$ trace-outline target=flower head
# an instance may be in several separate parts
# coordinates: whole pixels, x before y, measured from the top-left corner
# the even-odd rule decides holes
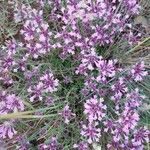
[[[13,126],[12,122],[5,121],[4,123],[0,125],[0,137],[4,139],[7,138],[8,138],[12,139],[13,137],[17,132],[13,127]]]
[[[24,109],[24,104],[22,100],[20,100],[20,98],[16,96],[14,95],[16,94],[10,94],[12,95],[8,95],[6,98],[6,104],[8,109],[14,112],[21,111],[25,110]]]
[[[150,131],[145,127],[140,127],[140,128],[135,130],[134,135],[134,140],[133,138],[134,143],[138,142],[142,144],[144,144],[146,141],[148,143],[150,141],[149,137],[150,135]]]
[[[52,73],[47,73],[41,77],[40,78],[40,79],[43,84],[43,86],[46,92],[50,92],[51,93],[55,91],[57,91],[58,83],[58,79],[55,79]]]
[[[137,108],[137,107],[141,106],[142,102],[142,98],[143,99],[146,97],[144,96],[139,93],[139,89],[136,88],[135,90],[130,93],[128,93],[126,97],[127,101],[126,105],[127,105],[132,108]]]
[[[143,61],[141,62],[140,62],[134,65],[132,69],[131,70],[131,75],[133,79],[137,82],[138,81],[142,81],[145,76],[149,74],[147,73],[149,72],[145,71],[145,66]]]
[[[140,7],[138,3],[137,4],[137,0],[127,1],[129,0],[123,0],[123,3],[128,11],[130,13],[134,14],[138,14],[140,9]]]
[[[135,111],[134,111],[127,107],[126,109],[125,107],[125,109],[122,113],[118,121],[118,123],[121,123],[122,127],[122,131],[124,131],[124,133],[129,134],[130,130],[133,130],[137,125],[140,118],[139,119],[139,114]]]
[[[31,93],[30,101],[33,102],[35,100],[41,100],[44,98],[42,97],[43,91],[43,84],[44,83],[40,82],[38,84],[32,87],[30,87],[28,88],[28,92]]]
[[[114,93],[115,93],[113,97],[111,98],[116,101],[120,100],[123,95],[128,91],[128,87],[127,89],[125,82],[123,78],[119,78],[111,88]]]
[[[86,101],[85,105],[84,103],[84,108],[85,108],[84,112],[87,116],[87,117],[90,122],[97,120],[101,121],[104,116],[105,116],[106,107],[107,106],[102,103],[104,101],[101,97],[101,99],[98,99],[95,95],[94,97]]]
[[[99,132],[101,132],[100,128],[95,127],[99,124],[96,122],[94,123],[90,123],[87,125],[83,124],[82,126],[81,135],[85,137],[86,137],[87,140],[89,144],[93,143],[94,142],[98,142],[100,137],[101,137],[101,133]]]
[[[84,54],[82,59],[82,63],[86,65],[89,70],[93,70],[94,69],[94,65],[97,63],[99,59],[95,51],[94,50],[93,48],[90,53],[86,54]]]
[[[68,124],[72,118],[73,116],[74,118],[75,114],[71,112],[71,111],[68,105],[66,105],[62,111],[63,112],[58,113],[63,117],[65,123]]]
[[[106,120],[104,123],[105,127],[104,132],[112,131],[111,132],[114,130],[115,126],[115,122],[113,120],[109,119],[110,120]]]
[[[115,66],[116,61],[110,60],[109,61],[101,59],[101,60],[98,61],[98,63],[96,63],[97,69],[98,67],[99,75],[97,79],[98,81],[102,81],[106,80],[106,77],[111,77],[115,76],[116,71]]]
[[[12,55],[16,53],[17,46],[17,42],[13,39],[11,40],[6,41],[6,43],[7,51],[8,55]]]
[[[12,68],[15,64],[14,58],[11,56],[6,56],[2,61],[2,66],[4,71],[6,72],[12,69]]]

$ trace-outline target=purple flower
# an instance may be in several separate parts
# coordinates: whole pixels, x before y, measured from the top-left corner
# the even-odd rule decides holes
[[[134,129],[137,125],[140,118],[139,117],[138,113],[135,111],[134,111],[127,107],[126,109],[125,107],[125,109],[122,113],[119,119],[118,120],[118,124],[119,122],[122,126],[122,131],[124,131],[124,133],[129,134],[129,131]]]
[[[95,78],[92,76],[87,76],[87,77],[84,84],[85,84],[85,87],[92,91],[96,91],[97,93],[97,83],[95,82]]]
[[[4,123],[0,125],[0,137],[4,139],[7,138],[8,138],[12,139],[13,137],[17,132],[16,130],[15,132],[15,128],[14,130],[12,122],[5,121]]]
[[[106,90],[108,89],[98,89],[96,90],[98,95],[101,97],[102,97],[106,96],[108,91]]]
[[[137,82],[137,81],[141,81],[144,79],[142,78],[148,75],[148,73],[149,72],[145,71],[145,66],[143,61],[141,62],[140,62],[134,65],[132,69],[131,68],[131,72],[130,72],[133,79]]]
[[[104,123],[104,128],[105,126],[104,132],[106,132],[111,131],[111,133],[114,129],[116,124],[115,123],[115,122],[110,119],[108,121],[107,119]]]
[[[135,35],[134,31],[130,31],[128,32],[124,35],[125,41],[126,39],[131,46],[139,43],[137,42],[140,42],[141,38],[141,34],[140,33],[136,34]]]
[[[30,40],[34,39],[34,35],[36,31],[36,29],[34,25],[33,26],[33,22],[32,24],[30,20],[27,20],[24,25],[24,29],[20,31],[22,35],[23,35],[26,41],[30,41]]]
[[[23,21],[28,18],[31,12],[32,11],[31,6],[23,4],[19,5],[21,4],[18,2],[11,1],[11,4],[13,4],[12,7],[13,10],[14,8],[14,15],[13,13],[15,23],[17,23]]]
[[[40,76],[40,80],[43,84],[44,88],[46,92],[50,92],[51,93],[57,91],[57,88],[59,84],[58,83],[58,79],[55,79],[52,73],[47,73],[41,77]]]
[[[138,3],[137,4],[137,0],[127,1],[129,0],[123,0],[123,3],[126,7],[129,12],[134,14],[138,14],[140,9],[140,7]]]
[[[115,66],[116,61],[110,60],[106,61],[108,60],[102,60],[102,59],[97,62],[99,63],[96,63],[96,65],[100,74],[98,78],[97,79],[98,81],[105,80],[106,77],[111,77],[115,76],[116,71]]]
[[[16,53],[17,45],[16,41],[13,39],[11,40],[6,41],[7,52],[9,56]]]
[[[30,21],[34,26],[35,28],[36,26],[36,30],[37,32],[40,31],[39,27],[44,23],[45,23],[43,19],[43,10],[42,9],[36,10],[37,9],[32,9],[30,13],[29,18],[28,17],[27,20],[29,19]]]
[[[24,27],[21,31],[21,33],[23,36],[26,42],[26,48],[30,56],[36,59],[37,58],[42,54],[46,54],[45,53],[50,51],[51,46],[50,41],[51,31],[50,33],[48,28],[49,26],[43,19],[43,12],[44,11],[40,10],[39,11],[34,9],[29,13],[27,20],[25,22]]]
[[[73,116],[74,118],[75,114],[71,112],[71,111],[68,105],[66,105],[62,111],[63,112],[58,113],[63,117],[65,123],[68,124],[69,124],[69,123]]]
[[[111,88],[114,93],[115,93],[113,97],[111,98],[116,101],[120,100],[123,95],[128,91],[128,89],[125,84],[125,82],[123,78],[119,78]]]
[[[144,149],[144,145],[143,145],[138,142],[134,143],[129,139],[128,139],[123,142],[121,143],[123,144],[120,144],[122,149],[125,150],[125,149],[138,150],[143,150]]]
[[[21,99],[14,94],[10,94],[12,95],[8,95],[6,98],[6,104],[8,109],[14,112],[23,111],[24,109],[24,104],[22,100],[19,100]]]
[[[36,67],[35,67],[30,71],[28,71],[24,72],[25,79],[31,83],[30,84],[32,83],[30,82],[31,80],[33,77],[38,77],[39,79],[39,66]]]
[[[23,57],[20,59],[16,61],[16,67],[14,68],[14,72],[17,72],[18,70],[25,71],[26,67],[27,60],[28,56],[26,55],[27,56]]]
[[[92,46],[94,42],[94,45],[97,44],[103,45],[112,43],[113,41],[112,37],[113,33],[114,32],[108,32],[108,31],[105,27],[104,29],[104,25],[103,27],[101,26],[96,25],[98,26],[94,27],[95,31],[94,34],[93,34],[91,39],[93,43],[92,42]]]
[[[104,116],[105,116],[106,107],[107,106],[103,104],[103,100],[104,101],[102,98],[98,99],[97,96],[94,96],[94,97],[86,101],[86,103],[84,105],[84,112],[87,116],[87,117],[90,122],[97,120],[101,121]]]
[[[13,83],[13,80],[9,74],[9,72],[8,71],[0,70],[1,71],[0,74],[0,80],[3,81],[4,84],[9,85]]]
[[[63,143],[66,149],[77,149],[82,150],[95,149],[94,144],[100,141],[105,135],[109,135],[108,142],[107,139],[108,149],[135,150],[140,150],[144,149],[144,144],[149,142],[149,138],[150,132],[144,127],[140,127],[140,118],[138,112],[138,107],[140,107],[144,98],[136,87],[134,91],[128,92],[127,84],[132,81],[142,81],[144,77],[148,75],[143,62],[136,63],[129,72],[129,82],[125,80],[126,72],[126,68],[119,68],[116,60],[109,59],[109,54],[105,53],[105,59],[98,55],[104,53],[100,50],[111,48],[115,44],[117,44],[117,40],[121,41],[125,40],[127,44],[124,48],[132,47],[137,41],[141,39],[142,35],[138,30],[135,32],[133,21],[134,15],[138,13],[140,8],[137,0],[66,0],[65,4],[60,0],[36,0],[31,6],[17,1],[9,0],[15,23],[23,24],[23,28],[19,31],[22,37],[17,39],[22,41],[21,45],[16,39],[9,39],[0,50],[2,49],[2,54],[0,54],[0,83],[2,83],[2,89],[7,88],[12,90],[19,83],[23,82],[28,87],[27,91],[28,93],[27,97],[30,98],[30,102],[45,101],[40,104],[49,107],[54,104],[54,98],[58,96],[64,96],[57,92],[59,85],[59,81],[51,71],[46,71],[41,76],[42,67],[47,66],[48,57],[43,58],[43,55],[50,54],[51,50],[54,50],[54,53],[63,60],[70,56],[72,57],[68,59],[72,61],[73,68],[77,65],[75,78],[82,74],[82,80],[77,91],[80,99],[80,86],[84,86],[81,90],[82,94],[82,101],[84,112],[84,116],[81,111],[79,118],[75,118],[75,115],[69,106],[69,103],[57,113],[61,116],[50,122],[50,126],[55,122],[61,118],[67,125],[74,118],[77,122],[81,119],[88,124],[82,124],[81,135],[82,141],[76,144],[71,148],[70,142],[74,141],[74,139],[68,143]],[[15,94],[9,94],[4,91],[0,92],[0,115],[6,115],[13,112],[24,111],[25,108],[24,103],[17,95],[18,89]],[[12,120],[4,121],[0,126],[0,137],[6,140],[13,137],[16,133]],[[56,137],[52,137],[47,141],[39,146],[39,150],[58,150],[62,149],[59,144]],[[30,144],[23,135],[20,139],[13,139],[11,143],[16,142],[16,149],[22,150],[26,150],[30,149]],[[40,130],[38,136],[42,136],[40,142],[49,135],[51,131],[44,127],[44,131]],[[62,75],[62,81],[66,84],[73,82],[69,76]],[[36,111],[33,115],[45,115],[40,111]],[[36,102],[35,109],[42,107]],[[17,79],[23,75],[21,79],[25,78],[24,82]],[[49,15],[45,14],[45,10],[48,10]],[[109,101],[111,95],[114,101]],[[54,127],[58,127],[58,123],[55,123]],[[108,100],[104,101],[101,96]],[[48,120],[40,125],[44,125]],[[62,142],[62,135],[60,139]],[[113,54],[113,48],[111,53]]]
[[[34,43],[30,43],[26,45],[27,50],[31,57],[35,58],[36,60],[38,58],[39,54],[39,48],[37,44],[38,43],[32,42]]]
[[[33,102],[35,100],[40,100],[40,101],[44,98],[42,97],[43,91],[43,86],[44,86],[42,82],[39,82],[38,84],[32,87],[30,87],[28,88],[28,92],[31,93],[30,101]]]
[[[99,132],[101,132],[100,128],[95,127],[99,124],[96,122],[94,123],[90,123],[86,126],[84,123],[82,126],[81,135],[85,137],[86,137],[87,140],[89,144],[93,143],[94,142],[98,142],[100,137],[101,137],[101,133]]]
[[[119,124],[118,123],[112,132],[111,131],[112,135],[112,142],[119,143],[120,143],[122,137],[124,137],[126,139],[128,136],[125,131],[122,130],[122,126]]]
[[[86,87],[81,90],[81,94],[84,96],[87,96],[89,93],[89,91]]]
[[[128,93],[126,97],[127,101],[127,105],[126,103],[127,106],[132,108],[136,108],[140,106],[141,106],[142,102],[142,100],[146,97],[142,95],[140,95],[139,91],[140,90],[136,88],[135,90],[130,93]]]
[[[0,101],[6,101],[7,92],[3,90],[4,91],[0,91]]]
[[[98,62],[99,59],[95,51],[94,50],[93,48],[89,54],[84,54],[82,60],[81,60],[83,64],[87,64],[86,65],[89,70],[93,70],[94,69],[94,65]]]
[[[25,108],[23,101],[18,97],[14,94],[7,94],[6,91],[4,91],[0,93],[0,105],[1,103],[0,110],[0,114],[5,114],[14,112],[23,111]]]
[[[56,137],[52,137],[51,139],[44,144],[42,144],[39,146],[39,150],[59,150],[59,146],[60,147]]]
[[[87,143],[83,141],[79,142],[78,144],[74,144],[73,147],[74,148],[80,150],[89,150],[89,147]]]
[[[108,150],[117,149],[121,149],[121,145],[119,141],[112,141],[111,143],[107,144],[107,146]]]
[[[15,61],[14,61],[12,56],[7,56],[3,59],[2,64],[3,69],[5,72],[11,70],[9,69],[13,69],[11,68],[15,65]]]
[[[137,143],[137,142],[141,144],[141,145],[145,143],[145,142],[148,143],[150,142],[149,135],[150,137],[150,131],[145,127],[140,127],[140,128],[135,130],[134,133],[134,139],[132,141],[134,144],[133,145]]]
[[[86,77],[88,69],[88,68],[87,64],[80,64],[75,72],[77,74],[85,75]]]

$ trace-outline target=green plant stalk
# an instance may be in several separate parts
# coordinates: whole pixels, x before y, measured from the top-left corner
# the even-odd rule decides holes
[[[32,119],[37,118],[48,118],[57,116],[57,114],[45,115],[13,115],[15,114],[11,115],[13,114],[9,115],[11,114],[5,114],[7,115],[2,115],[0,116],[0,120],[7,119],[25,119],[34,118]]]

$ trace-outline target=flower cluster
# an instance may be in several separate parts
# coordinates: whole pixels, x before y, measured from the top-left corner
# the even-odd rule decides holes
[[[85,105],[84,103],[84,109],[85,107],[84,113],[87,115],[89,122],[93,122],[95,120],[99,120],[100,122],[105,115],[106,106],[101,103],[104,101],[102,98],[99,100],[98,101],[96,96],[94,96],[94,97],[86,101]]]
[[[116,81],[114,85],[113,84],[111,88],[114,93],[114,96],[112,96],[112,99],[116,101],[120,100],[125,93],[127,93],[128,90],[126,86],[125,87],[125,82],[123,78],[119,78],[118,81]]]
[[[51,93],[57,90],[58,83],[58,79],[54,79],[54,77],[52,73],[47,73],[41,77],[40,78],[40,79],[44,86],[45,91],[47,92],[51,92]]]
[[[0,114],[5,114],[14,112],[23,111],[24,111],[25,107],[23,101],[18,97],[14,94],[9,94],[5,91],[1,91],[0,94],[0,101],[1,105],[0,110]]]
[[[115,39],[116,34],[121,33],[122,37],[125,37],[126,33],[127,33],[128,29],[131,25],[129,21],[130,16],[133,15],[138,14],[140,9],[139,5],[137,4],[136,0],[132,2],[127,2],[129,1],[125,0],[122,3],[124,11],[118,12],[117,11],[117,1],[111,1],[109,2],[102,0],[93,1],[89,0],[85,2],[84,0],[80,0],[78,3],[75,1],[67,1],[66,3],[66,7],[61,6],[59,1],[58,3],[58,7],[57,8],[61,13],[61,15],[56,13],[59,11],[53,11],[56,12],[51,14],[51,18],[55,18],[54,22],[58,23],[58,20],[61,20],[63,25],[61,26],[62,30],[61,32],[57,33],[55,37],[57,41],[62,41],[55,43],[56,47],[63,49],[61,56],[62,58],[66,58],[67,53],[68,54],[74,54],[76,48],[85,49],[89,49],[95,46],[96,45],[100,45],[100,46],[109,44],[114,42],[114,37]],[[133,38],[133,32],[131,27],[130,32],[132,35],[132,37],[130,37],[128,42],[130,43],[130,39]],[[54,10],[56,10],[56,7],[54,7]],[[124,12],[125,10],[126,14],[125,16]],[[101,20],[102,24],[99,23]]]
[[[9,138],[12,139],[13,137],[17,132],[13,127],[13,123],[9,121],[10,122],[6,121],[4,123],[0,125],[0,138],[5,139],[5,138]]]
[[[9,94],[5,91],[1,91],[0,94],[0,105],[1,103],[0,109],[0,113],[1,115],[5,115],[11,113],[19,112],[20,111],[24,111],[25,107],[23,101],[18,97],[14,94]],[[11,121],[6,121],[1,124],[0,127],[0,137],[4,139],[5,138],[12,138],[17,132],[14,128],[14,121],[13,121],[9,120]]]
[[[97,127],[98,123],[96,122],[94,123],[90,123],[86,126],[84,123],[82,126],[81,135],[87,138],[88,143],[90,144],[94,142],[98,142],[101,136],[101,135],[100,131],[101,132],[100,128]]]
[[[136,81],[141,81],[143,78],[144,77],[148,75],[148,73],[149,72],[145,71],[145,66],[143,61],[141,62],[140,62],[136,64],[135,64],[131,70],[131,74],[132,78]]]
[[[32,2],[12,0],[9,0],[10,9],[13,13],[13,18],[11,18],[20,29],[15,36],[7,39],[0,50],[0,85],[0,115],[6,116],[11,113],[17,114],[22,111],[32,109],[31,113],[35,112],[31,115],[23,116],[36,119],[43,118],[33,124],[32,122],[21,119],[12,119],[5,121],[0,124],[0,140],[12,139],[12,142],[17,143],[16,149],[23,150],[30,149],[34,144],[40,150],[57,150],[70,149],[87,150],[91,149],[92,145],[99,142],[103,144],[103,139],[106,138],[104,145],[106,149],[137,150],[144,150],[144,145],[149,142],[150,131],[140,122],[141,118],[138,108],[142,107],[145,97],[142,93],[137,83],[141,82],[148,76],[148,72],[142,60],[127,68],[113,55],[113,45],[117,50],[117,46],[121,49],[119,44],[126,43],[124,47],[128,49],[138,42],[144,34],[139,31],[135,31],[135,25],[132,20],[140,11],[140,7],[137,0],[67,0],[63,1],[59,0],[37,0]],[[25,129],[20,131],[22,136],[18,135],[17,124]],[[37,137],[35,144],[31,139]],[[25,130],[30,126],[32,130]],[[66,142],[67,137],[71,139]],[[23,99],[29,100],[26,103]],[[31,135],[32,131],[36,133]],[[40,129],[38,131],[38,124]]]
[[[30,101],[33,102],[35,100],[40,100],[40,102],[43,98],[43,95],[46,93],[52,93],[56,91],[57,91],[58,83],[58,79],[55,79],[52,73],[50,72],[46,72],[43,76],[39,78],[39,82],[35,85],[31,86],[28,88],[28,92],[29,92],[31,96],[30,97]]]
[[[37,10],[33,10],[29,16],[31,17],[27,18],[27,19],[24,25],[24,28],[20,31],[24,38],[25,42],[25,46],[27,50],[27,52],[31,57],[36,58],[42,54],[44,54],[50,51],[51,46],[50,41],[51,32],[49,32],[48,27],[49,27],[48,24],[43,21],[43,12],[42,10],[38,11]]]
[[[88,69],[88,74],[81,74],[85,76],[85,85],[84,90],[88,90],[85,96],[91,97],[91,98],[87,99],[84,105],[84,113],[88,122],[88,123],[83,125],[81,131],[81,135],[86,138],[87,142],[90,144],[99,141],[101,136],[102,130],[101,132],[100,128],[104,128],[104,132],[106,132],[110,134],[112,138],[107,145],[108,149],[125,149],[128,147],[133,148],[133,149],[138,147],[143,148],[143,144],[148,141],[149,134],[149,130],[143,131],[147,133],[144,139],[138,143],[134,136],[138,129],[140,118],[137,107],[140,107],[145,96],[140,94],[139,89],[135,89],[135,91],[130,91],[127,87],[128,82],[125,80],[130,77],[130,82],[133,82],[130,69],[125,72],[123,69],[116,67],[116,61],[110,60],[108,62],[100,57],[97,61],[96,64],[92,70]],[[106,97],[110,96],[113,101],[114,105],[112,106],[108,105],[108,102],[102,98],[99,99],[98,97],[101,96],[98,89],[102,87],[106,90],[107,95]],[[112,108],[115,115],[116,115],[116,119],[108,119],[106,112],[108,110],[112,111]],[[140,66],[138,74],[145,72],[145,69]],[[104,82],[100,82],[103,80],[97,80],[101,76],[105,76]],[[98,73],[93,75],[93,72],[97,69]],[[122,75],[119,77],[115,77],[118,73]],[[144,76],[141,76],[142,81]],[[90,91],[92,91],[92,98]],[[146,128],[142,126],[141,128]],[[132,67],[135,68],[135,66]]]

